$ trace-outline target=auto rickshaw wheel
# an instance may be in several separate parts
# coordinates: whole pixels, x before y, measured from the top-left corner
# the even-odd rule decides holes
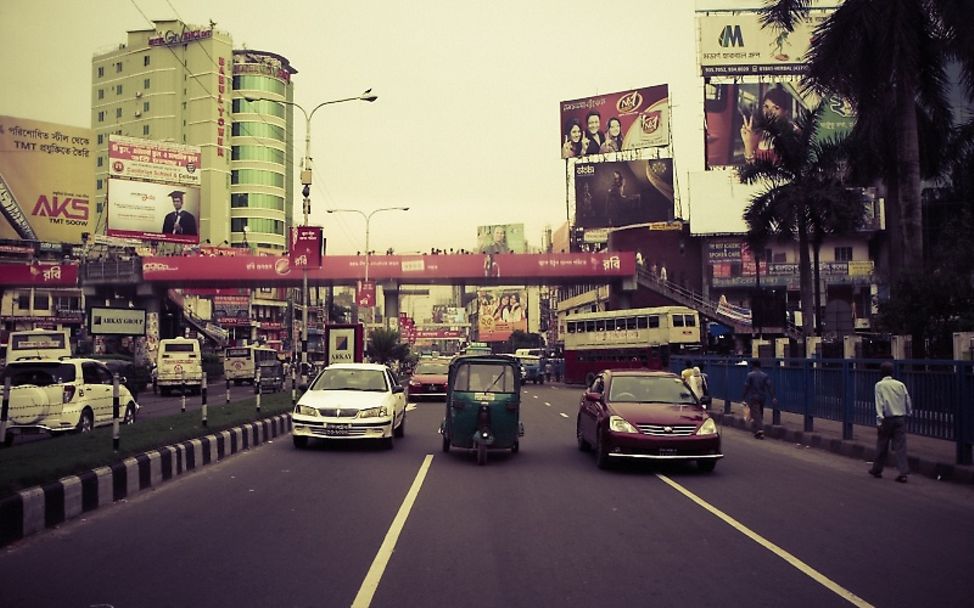
[[[485,442],[479,442],[477,448],[477,464],[481,466],[486,464],[487,458],[487,447]]]

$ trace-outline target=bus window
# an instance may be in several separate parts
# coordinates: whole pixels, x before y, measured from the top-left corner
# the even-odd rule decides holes
[[[626,318],[619,318],[615,320],[615,331],[624,331],[626,328]]]
[[[595,331],[598,332],[604,332],[605,330],[605,321],[603,320],[596,320],[595,323]]]
[[[688,327],[695,327],[696,325],[696,321],[694,316],[692,315],[685,315],[685,325]]]
[[[672,315],[672,319],[673,327],[684,327],[684,315]]]
[[[660,324],[660,317],[657,315],[650,315],[648,318],[649,324],[649,328],[659,328]]]
[[[635,317],[630,317],[626,319],[626,329],[630,330],[634,330],[637,329],[637,322]]]
[[[570,333],[576,333],[576,323],[574,322],[568,322],[567,327],[567,332]]]
[[[595,321],[585,321],[585,331],[588,332],[594,332],[595,330]]]
[[[647,316],[640,316],[636,318],[637,324],[637,329],[647,329],[648,325]]]

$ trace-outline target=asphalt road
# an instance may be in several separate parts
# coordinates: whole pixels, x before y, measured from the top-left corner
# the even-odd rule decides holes
[[[974,500],[973,489],[914,476],[908,485],[868,477],[865,463],[773,440],[760,441],[732,428],[724,433],[725,458],[710,475],[698,473],[693,466],[656,467],[640,464],[599,471],[592,456],[576,450],[573,430],[579,390],[534,386],[525,389],[522,415],[527,431],[517,455],[491,455],[485,468],[476,466],[472,453],[441,453],[437,428],[444,411],[442,402],[421,403],[409,412],[406,435],[391,452],[360,444],[320,445],[298,452],[286,436],[135,498],[6,548],[0,555],[0,606],[160,607],[171,606],[345,606],[408,607],[631,606],[968,606],[974,591]]]

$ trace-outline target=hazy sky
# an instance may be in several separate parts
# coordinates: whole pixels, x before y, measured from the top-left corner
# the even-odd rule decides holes
[[[91,56],[126,41],[126,31],[151,26],[139,9],[151,19],[180,18],[190,25],[206,25],[211,19],[241,47],[276,52],[288,58],[296,69],[295,101],[309,109],[322,101],[356,95],[369,87],[380,97],[376,103],[344,103],[319,110],[312,123],[312,145],[315,170],[312,222],[325,225],[329,253],[341,254],[364,250],[365,223],[359,215],[326,215],[326,207],[350,207],[368,211],[379,207],[409,205],[412,211],[382,213],[372,218],[372,249],[402,252],[475,246],[477,225],[524,222],[527,241],[538,247],[545,225],[557,228],[566,218],[566,163],[559,158],[559,101],[669,82],[676,178],[685,193],[687,172],[703,169],[701,82],[696,68],[694,3],[687,0],[624,0],[603,2],[563,0],[356,2],[324,0],[284,2],[153,0],[3,0],[0,4],[0,55],[4,60],[4,83],[0,90],[0,114],[90,127]],[[304,121],[297,112],[295,157],[303,156]],[[708,1],[707,5],[754,5],[750,2]],[[300,218],[300,197],[294,213]]]

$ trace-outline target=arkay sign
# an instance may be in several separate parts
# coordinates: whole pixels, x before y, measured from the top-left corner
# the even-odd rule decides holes
[[[112,308],[92,307],[89,313],[89,333],[93,335],[107,335],[144,336],[146,332],[146,313],[145,309],[121,308]]]

